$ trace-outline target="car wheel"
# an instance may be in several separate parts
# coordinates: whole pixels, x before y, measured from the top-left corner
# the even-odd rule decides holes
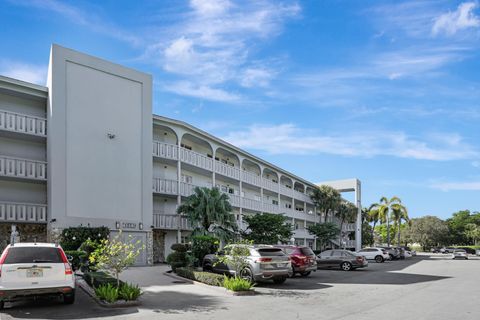
[[[273,282],[276,284],[282,284],[286,281],[287,277],[275,277],[277,278],[273,278]]]
[[[311,271],[306,271],[308,272],[302,272],[301,275],[302,277],[306,277],[310,275],[311,273]]]
[[[0,301],[0,310],[3,310],[4,308],[4,301]]]
[[[341,269],[344,271],[348,271],[352,270],[352,266],[351,263],[347,262],[343,262],[341,265]]]
[[[384,262],[384,258],[381,256],[379,255],[375,257],[375,261],[378,263],[382,263]]]
[[[252,283],[254,282],[253,275],[253,274],[250,268],[243,268],[240,273],[240,277],[245,280],[247,280]]]
[[[68,295],[64,295],[64,304],[73,304],[75,300],[75,294],[73,291],[73,293]]]
[[[289,278],[293,278],[295,275],[294,268],[295,267],[291,266],[288,272],[288,276]]]
[[[391,254],[389,254],[391,262],[392,261],[394,260],[394,256]]]

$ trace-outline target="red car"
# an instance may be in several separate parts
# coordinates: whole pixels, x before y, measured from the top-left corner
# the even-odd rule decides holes
[[[317,271],[317,266],[316,257],[313,251],[308,247],[303,246],[285,245],[275,245],[282,250],[285,254],[289,256],[291,263],[292,268],[289,273],[289,277],[295,276],[295,274],[299,274],[305,277],[309,275],[313,271]]]

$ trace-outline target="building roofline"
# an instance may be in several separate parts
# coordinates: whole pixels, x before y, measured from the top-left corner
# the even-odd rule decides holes
[[[0,91],[10,94],[17,95],[21,95],[25,96],[34,97],[38,99],[47,99],[48,95],[48,88],[46,87],[16,79],[0,75]]]
[[[168,122],[174,124],[185,127],[202,135],[220,144],[226,145],[237,152],[246,156],[254,159],[260,163],[272,168],[276,170],[280,173],[291,177],[298,181],[303,183],[313,188],[318,186],[314,183],[309,181],[279,167],[250,153],[233,145],[232,144],[212,135],[205,131],[183,121],[170,118],[153,114],[154,121],[156,120]]]

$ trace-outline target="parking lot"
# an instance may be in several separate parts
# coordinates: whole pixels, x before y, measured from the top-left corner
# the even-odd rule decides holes
[[[347,272],[336,270],[319,270],[306,278],[297,277],[289,280],[283,285],[261,284],[256,287],[257,295],[249,297],[237,297],[226,294],[222,289],[185,283],[164,275],[165,266],[134,268],[127,271],[124,276],[126,280],[138,282],[145,290],[141,307],[118,309],[106,309],[99,306],[81,291],[78,291],[77,300],[73,306],[67,306],[51,301],[42,301],[18,303],[1,313],[1,319],[77,319],[81,318],[138,319],[312,319],[370,319],[380,317],[386,319],[477,319],[480,312],[478,301],[480,294],[480,258],[473,257],[466,261],[460,260],[451,260],[449,255],[434,254],[436,255],[420,255],[407,260],[380,263],[370,262],[368,268]]]

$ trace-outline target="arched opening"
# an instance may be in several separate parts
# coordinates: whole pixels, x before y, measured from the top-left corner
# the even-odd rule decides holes
[[[215,152],[215,160],[219,161],[227,165],[238,168],[240,167],[240,161],[237,155],[230,151],[223,148],[218,148]]]
[[[170,144],[176,145],[178,141],[178,137],[176,133],[171,128],[161,125],[154,124],[153,127],[153,140],[156,141],[164,142]]]

